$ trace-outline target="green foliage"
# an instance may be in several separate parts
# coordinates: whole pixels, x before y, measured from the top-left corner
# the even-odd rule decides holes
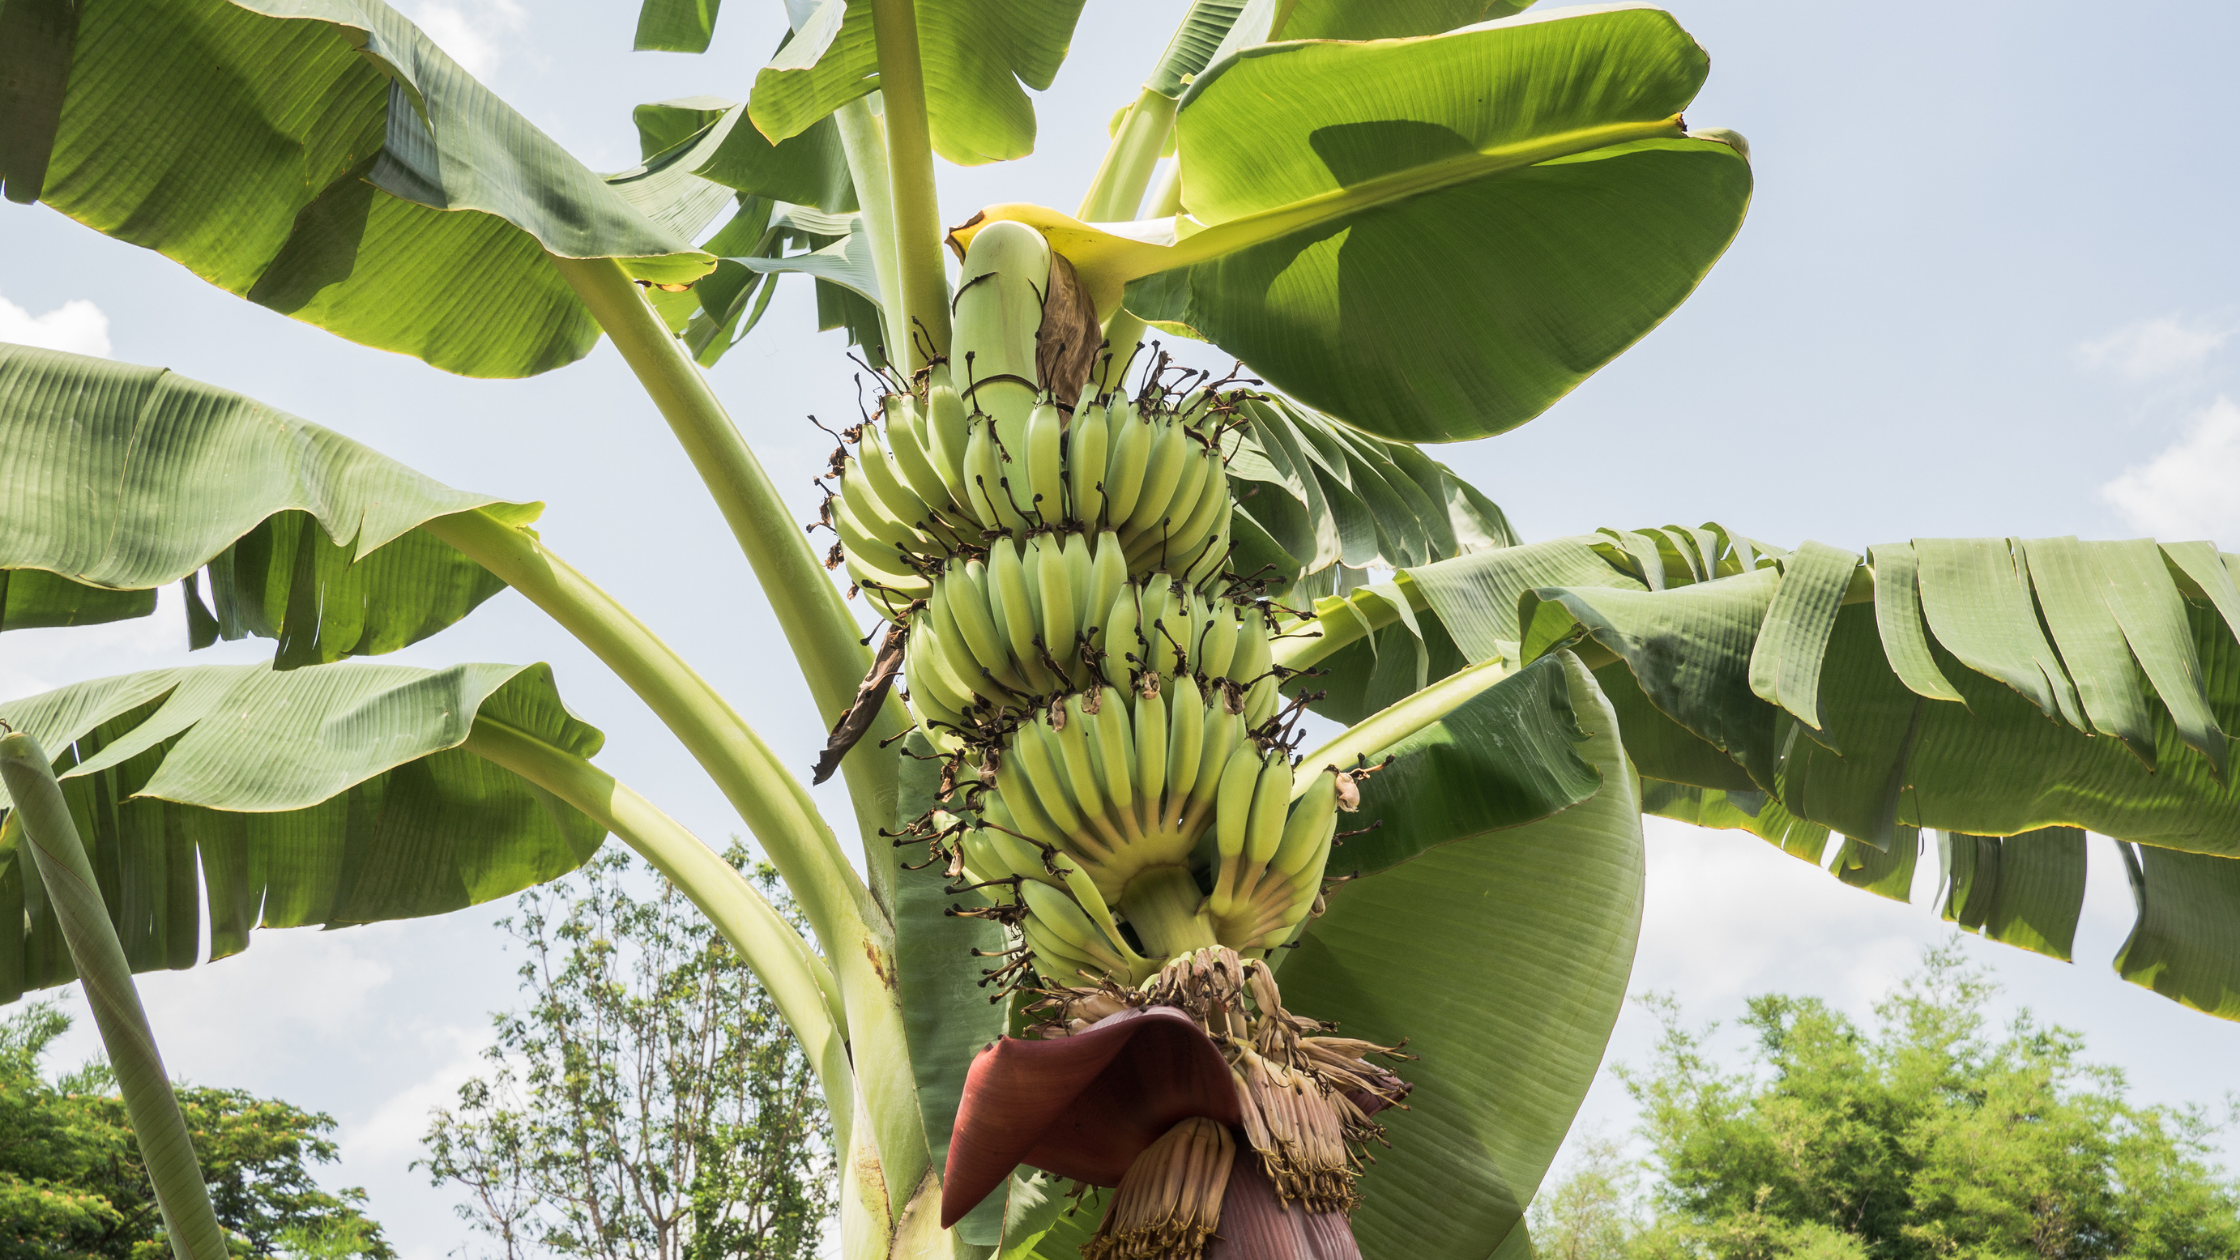
[[[104,1062],[53,1079],[39,1072],[39,1059],[70,1026],[70,1018],[48,1004],[33,1004],[0,1023],[0,1260],[160,1260],[170,1254],[148,1176],[112,1076]],[[177,1091],[219,1221],[236,1256],[385,1260],[393,1256],[377,1224],[363,1214],[363,1190],[324,1191],[312,1176],[312,1166],[336,1161],[332,1117],[234,1089],[182,1086]]]
[[[1970,1257],[2228,1257],[2240,1250],[2240,1186],[2207,1163],[2212,1128],[2197,1109],[2133,1105],[2120,1071],[2085,1061],[2082,1034],[2021,1015],[1995,1036],[1984,1013],[1995,986],[1964,963],[1956,944],[1928,951],[1922,971],[1875,1007],[1876,1027],[1865,1030],[1815,999],[1773,995],[1753,999],[1743,1025],[1756,1032],[1759,1072],[1726,1073],[1708,1055],[1705,1034],[1686,1031],[1669,999],[1658,1006],[1667,1028],[1651,1067],[1626,1073],[1660,1176],[1659,1221],[1629,1244],[1635,1260],[1709,1256],[1727,1260]]]
[[[457,1211],[508,1258],[539,1253],[631,1260],[716,1260],[720,1257],[788,1258],[813,1256],[834,1201],[830,1167],[831,1133],[809,1064],[750,970],[671,884],[641,896],[647,868],[612,850],[565,883],[523,895],[518,916],[502,921],[528,953],[519,973],[527,1007],[497,1016],[490,1072],[461,1086],[457,1109],[437,1113],[424,1139],[432,1182],[455,1182],[469,1194]],[[775,873],[763,866],[755,877],[776,898]],[[724,856],[743,870],[747,854],[735,844]]]

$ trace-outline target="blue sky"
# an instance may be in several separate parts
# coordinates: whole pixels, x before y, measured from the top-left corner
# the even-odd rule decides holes
[[[1694,0],[1673,9],[1713,55],[1712,80],[1688,118],[1750,136],[1758,194],[1740,238],[1693,299],[1637,348],[1521,431],[1438,454],[1506,507],[1527,537],[1708,518],[1783,545],[1812,538],[1851,549],[1921,535],[2207,536],[2240,547],[2240,411],[2229,398],[2240,353],[2228,83],[2240,8],[2156,0],[2121,6],[1991,0],[1933,10]],[[47,209],[0,205],[0,340],[35,340],[181,370],[334,427],[452,484],[548,504],[544,536],[668,637],[804,766],[823,735],[769,615],[685,462],[611,350],[531,382],[473,382],[347,343],[211,289],[161,257],[101,238]],[[374,1210],[414,1260],[445,1254],[463,1238],[445,1195],[408,1170],[429,1107],[446,1103],[487,1039],[487,1012],[510,1003],[515,964],[491,924],[502,905],[438,920],[329,933],[270,933],[224,965],[142,981],[173,1068],[195,1080],[271,1092],[338,1116],[345,1162],[335,1179],[371,1189]],[[1652,823],[1650,892],[1635,988],[1673,991],[1695,1018],[1733,1018],[1751,992],[1809,992],[1860,1015],[1941,931],[1925,875],[1914,907],[1876,901],[1747,837]],[[404,0],[439,42],[595,169],[633,165],[632,104],[702,92],[740,98],[783,27],[781,5],[734,0],[708,56],[627,53],[635,9],[620,1]],[[2129,895],[2101,840],[2074,967],[1975,941],[1969,950],[2008,986],[2004,1002],[2086,1030],[2094,1054],[2126,1068],[2139,1097],[2212,1103],[2240,1084],[2240,1032],[2119,982],[2106,965],[2130,924]],[[940,172],[950,221],[999,199],[1073,207],[1101,155],[1105,119],[1133,94],[1184,6],[1092,0],[1055,89],[1040,100],[1041,151],[1018,164]],[[611,735],[602,763],[715,841],[737,825],[673,740],[575,644],[510,593],[402,660],[551,660],[570,703]],[[831,442],[802,417],[851,413],[856,392],[836,335],[815,335],[806,287],[794,287],[712,379],[762,458],[809,519],[812,476]],[[176,607],[152,621],[75,631],[11,633],[0,647],[0,698],[188,658]],[[1629,1112],[1607,1081],[1588,1101],[1587,1122],[1622,1129]],[[1611,1054],[1642,1059],[1654,1024],[1629,1011]],[[252,659],[266,648],[231,644],[194,659]]]

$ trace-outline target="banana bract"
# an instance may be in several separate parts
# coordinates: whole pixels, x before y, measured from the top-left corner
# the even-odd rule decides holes
[[[1134,388],[1091,391],[1088,379],[1123,380],[1067,264],[1031,229],[999,222],[973,236],[959,285],[950,358],[893,387],[835,455],[824,520],[839,537],[830,559],[895,627],[911,713],[946,763],[941,803],[905,833],[928,842],[965,903],[954,911],[1003,923],[1011,942],[991,971],[1046,1040],[1084,1034],[1091,1016],[1121,1018],[1148,1005],[1186,1013],[1232,1076],[1236,1105],[1163,1127],[1128,1152],[1099,1254],[1197,1257],[1215,1236],[1227,1186],[1278,1217],[1294,1208],[1342,1223],[1353,1201],[1350,1148],[1375,1134],[1363,1111],[1398,1099],[1405,1086],[1362,1060],[1377,1047],[1308,1035],[1321,1027],[1283,1012],[1265,956],[1291,940],[1317,908],[1340,811],[1358,799],[1344,768],[1294,765],[1297,707],[1283,705],[1263,586],[1230,570],[1232,510],[1226,459],[1241,396],[1156,359],[1134,374]],[[987,1189],[955,1167],[943,1214],[968,1210]],[[1032,1085],[990,1083],[987,1126]],[[1009,1175],[999,1142],[981,1172]],[[1020,1066],[1049,1056],[1017,1051]]]

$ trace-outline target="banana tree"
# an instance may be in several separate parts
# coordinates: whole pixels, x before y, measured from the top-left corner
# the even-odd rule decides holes
[[[638,108],[641,166],[602,176],[583,167],[379,0],[6,0],[0,22],[0,184],[279,312],[467,376],[553,371],[610,337],[691,460],[781,625],[830,736],[824,749],[775,749],[656,633],[537,536],[535,507],[448,488],[320,426],[171,373],[21,348],[0,350],[0,630],[144,617],[179,582],[192,642],[271,637],[271,666],[192,666],[88,682],[0,706],[0,717],[48,750],[131,968],[191,967],[206,908],[214,960],[247,948],[252,929],[437,915],[561,876],[612,833],[662,868],[757,969],[817,1069],[841,1152],[843,1250],[850,1256],[1526,1256],[1521,1217],[1601,1061],[1639,929],[1645,813],[1740,829],[1833,866],[1847,882],[1902,897],[1926,827],[1938,834],[1957,922],[2065,958],[2082,891],[2083,827],[2118,837],[2141,911],[2118,970],[2190,1006],[2240,1017],[2240,868],[2224,731],[2240,702],[2234,561],[2204,543],[1947,540],[1787,551],[1706,524],[1520,544],[1497,508],[1420,448],[1498,434],[1534,418],[1678,307],[1741,227],[1752,184],[1744,140],[1684,121],[1709,59],[1671,15],[1639,5],[1528,11],[1502,0],[1199,0],[1104,138],[1105,159],[1073,214],[1019,201],[942,223],[935,166],[1024,156],[1081,8],[1077,0],[802,0],[744,103],[691,95]],[[811,930],[799,935],[698,838],[592,762],[603,736],[567,709],[543,666],[400,667],[367,660],[438,633],[508,585],[581,641],[677,735],[780,871]],[[705,377],[796,273],[879,378],[879,405],[843,434],[811,541]],[[0,890],[1,994],[73,976],[38,870],[11,852]],[[714,3],[646,0],[639,47],[705,49]],[[1150,334],[1208,340],[1244,365],[1218,380],[1145,345]],[[861,854],[848,855],[802,775],[844,777]]]

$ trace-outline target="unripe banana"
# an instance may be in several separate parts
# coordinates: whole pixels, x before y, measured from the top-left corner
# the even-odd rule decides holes
[[[1247,830],[1246,861],[1249,866],[1264,866],[1275,857],[1284,835],[1289,810],[1292,769],[1286,756],[1270,755],[1261,764],[1250,805],[1251,819]]]
[[[1136,749],[1136,791],[1141,803],[1142,824],[1145,829],[1155,828],[1166,783],[1169,743],[1168,703],[1163,694],[1144,695],[1138,692],[1134,706],[1134,733]]]
[[[1217,701],[1207,706],[1201,753],[1201,772],[1191,786],[1188,817],[1201,817],[1213,804],[1219,785],[1219,770],[1244,739],[1244,728],[1241,716],[1229,713],[1226,705]]]
[[[1071,847],[1097,843],[1090,833],[1090,828],[1065,787],[1065,771],[1054,743],[1044,739],[1045,723],[1037,721],[1022,723],[1014,736],[1010,756],[1004,760],[1004,773],[1016,766],[1020,780],[1033,795],[1037,805]]]
[[[1337,796],[1334,773],[1324,770],[1316,773],[1316,780],[1290,809],[1275,853],[1269,863],[1272,869],[1287,877],[1292,877],[1309,868],[1311,860],[1318,849],[1326,849],[1336,829]]]
[[[965,831],[960,839],[966,876],[972,884],[990,884],[1007,876],[1009,872],[1003,860],[997,853],[993,844],[994,832],[986,827],[974,827]],[[991,888],[986,890],[991,895],[1004,890]]]
[[[1103,961],[1099,954],[1112,954],[1109,943],[1103,940],[1100,930],[1071,898],[1062,891],[1036,882],[1028,882],[1021,887],[1022,898],[1032,916],[1061,943],[1081,953]]]
[[[1198,779],[1204,747],[1206,707],[1195,681],[1186,675],[1172,679],[1167,685],[1168,699],[1166,709],[1169,731],[1169,753],[1166,770],[1167,805],[1163,813],[1170,826],[1179,819],[1182,806]]]
[[[1013,666],[1006,639],[993,622],[986,593],[984,564],[976,560],[960,565],[952,563],[933,589],[932,602],[938,625],[954,625],[975,666],[967,679],[984,688],[993,683],[1017,692],[1026,691],[1026,681]]]
[[[1154,426],[1140,417],[1132,403],[1116,398],[1108,409],[1108,458],[1104,474],[1107,526],[1117,531],[1125,526],[1139,499],[1148,465]]]
[[[1259,750],[1248,741],[1236,747],[1222,766],[1216,792],[1215,825],[1218,854],[1226,863],[1245,853],[1257,785],[1261,777],[1262,762]]]
[[[1138,622],[1139,589],[1125,585],[1112,601],[1100,633],[1101,641],[1098,645],[1104,653],[1102,664],[1105,679],[1117,687],[1130,687],[1132,674],[1139,669],[1146,654],[1140,643],[1141,634]]]
[[[1233,521],[1234,501],[1228,492],[1226,474],[1222,478],[1222,492],[1217,498],[1217,517],[1211,537],[1197,545],[1196,557],[1184,572],[1183,580],[1195,589],[1206,586],[1225,570],[1233,545],[1231,529]]]
[[[1165,558],[1168,564],[1188,570],[1197,564],[1221,516],[1222,504],[1230,498],[1227,479],[1218,459],[1210,452],[1201,452],[1194,457],[1203,474],[1189,491],[1191,512],[1187,519],[1177,521],[1166,545]]]
[[[1066,881],[1050,872],[1039,848],[1020,837],[1026,833],[999,795],[991,793],[982,799],[981,811],[985,826],[978,830],[987,836],[986,847],[993,861],[1000,867],[997,878],[1015,875],[1057,888],[1064,888]]]
[[[928,618],[919,623],[914,632],[911,650],[905,653],[906,662],[915,656],[919,667],[913,687],[921,683],[930,689],[935,698],[949,711],[967,716],[979,702],[978,692],[949,667],[947,646]]]
[[[1211,459],[1179,425],[1172,425],[1174,443],[1181,451],[1179,473],[1167,497],[1164,509],[1143,526],[1137,539],[1130,546],[1132,567],[1167,567],[1179,572],[1194,558],[1182,545],[1182,531],[1187,522],[1194,519],[1200,504],[1200,491],[1206,483],[1206,471]]]
[[[1000,610],[1003,628],[1013,657],[1018,663],[1022,674],[1039,691],[1046,689],[1052,681],[1040,662],[1041,654],[1033,642],[1040,632],[1028,577],[1017,545],[1010,539],[996,539],[991,546],[987,569],[993,612]]]
[[[1244,719],[1249,728],[1257,729],[1269,721],[1275,714],[1281,702],[1280,690],[1276,679],[1271,675],[1264,675],[1248,689],[1246,694]]]
[[[1100,687],[1098,712],[1086,715],[1085,734],[1100,789],[1121,829],[1131,841],[1141,839],[1136,813],[1130,806],[1135,801],[1134,764],[1135,759],[1130,717],[1122,693],[1111,687]]]
[[[1082,402],[1067,435],[1067,458],[1072,517],[1092,531],[1103,527],[1104,496],[1101,490],[1108,458],[1109,423],[1107,409],[1090,402]]]
[[[1054,982],[1062,984],[1079,984],[1083,979],[1111,973],[1105,965],[1062,941],[1036,918],[1030,917],[1021,922],[1022,938],[1036,957],[1036,971]]]
[[[1004,502],[1003,475],[1000,456],[996,449],[992,422],[984,417],[976,417],[968,422],[964,459],[964,476],[968,496],[966,502],[985,529],[1011,528],[1011,515],[1000,505]]]
[[[841,478],[841,501],[862,531],[890,547],[911,551],[924,551],[931,543],[909,523],[895,516],[872,487],[863,453],[850,455]]]
[[[957,513],[950,487],[937,468],[929,450],[922,415],[915,399],[897,393],[883,400],[886,418],[886,445],[898,471],[908,488],[938,516],[953,517]]]
[[[1190,444],[1177,425],[1164,417],[1151,421],[1153,434],[1141,488],[1125,525],[1117,532],[1133,551],[1146,530],[1158,524],[1170,511],[1174,491],[1184,472]]]
[[[889,458],[877,425],[866,424],[861,428],[858,446],[851,468],[860,470],[865,480],[865,489],[875,496],[888,514],[909,528],[922,540],[921,546],[932,543],[931,526],[933,514],[929,504],[917,493],[903,482]]]
[[[1050,729],[1061,757],[1065,785],[1083,816],[1109,848],[1117,850],[1125,845],[1125,838],[1119,833],[1110,816],[1112,802],[1107,801],[1099,784],[1096,768],[1087,741],[1087,719],[1078,695],[1068,696],[1061,707],[1067,718],[1062,728]]]
[[[959,730],[969,729],[969,724],[962,714],[939,698],[935,689],[925,683],[926,668],[918,661],[918,654],[906,652],[904,660],[905,681],[909,688],[909,702],[920,726],[932,731],[941,726]]]
[[[1046,399],[1035,406],[1029,416],[1023,441],[1028,493],[1023,505],[1040,526],[1051,527],[1067,517],[1063,457],[1063,416],[1054,402]]]
[[[1196,663],[1201,672],[1211,677],[1226,677],[1238,646],[1240,623],[1234,606],[1226,601],[1213,603],[1203,629],[1195,642]]]
[[[1014,763],[1016,752],[1006,757],[998,776],[998,790],[987,795],[986,800],[1001,800],[1019,830],[1030,839],[1070,853],[1069,836],[1043,810],[1035,793]]]
[[[1075,602],[1075,582],[1069,570],[1069,558],[1061,548],[1062,535],[1042,534],[1030,539],[1028,545],[1033,564],[1031,579],[1040,598],[1040,631],[1044,648],[1052,658],[1062,662],[1077,659],[1075,638],[1079,623]],[[1086,557],[1077,549],[1074,558],[1086,565]]]
[[[1005,698],[1002,687],[985,674],[979,661],[971,651],[951,612],[950,602],[944,597],[951,584],[947,580],[936,582],[929,608],[913,619],[913,638],[907,652],[937,650],[945,678],[952,680],[977,699],[993,707],[1000,707]]]
[[[1124,550],[1113,532],[1107,530],[1096,535],[1084,599],[1080,605],[1084,617],[1095,618],[1093,643],[1102,648],[1107,640],[1105,634],[1115,602],[1128,581]]]
[[[946,362],[930,368],[924,410],[924,428],[927,451],[939,476],[948,489],[951,501],[986,526],[992,523],[978,514],[968,493],[965,461],[969,424],[968,412],[954,387],[950,367]]]

